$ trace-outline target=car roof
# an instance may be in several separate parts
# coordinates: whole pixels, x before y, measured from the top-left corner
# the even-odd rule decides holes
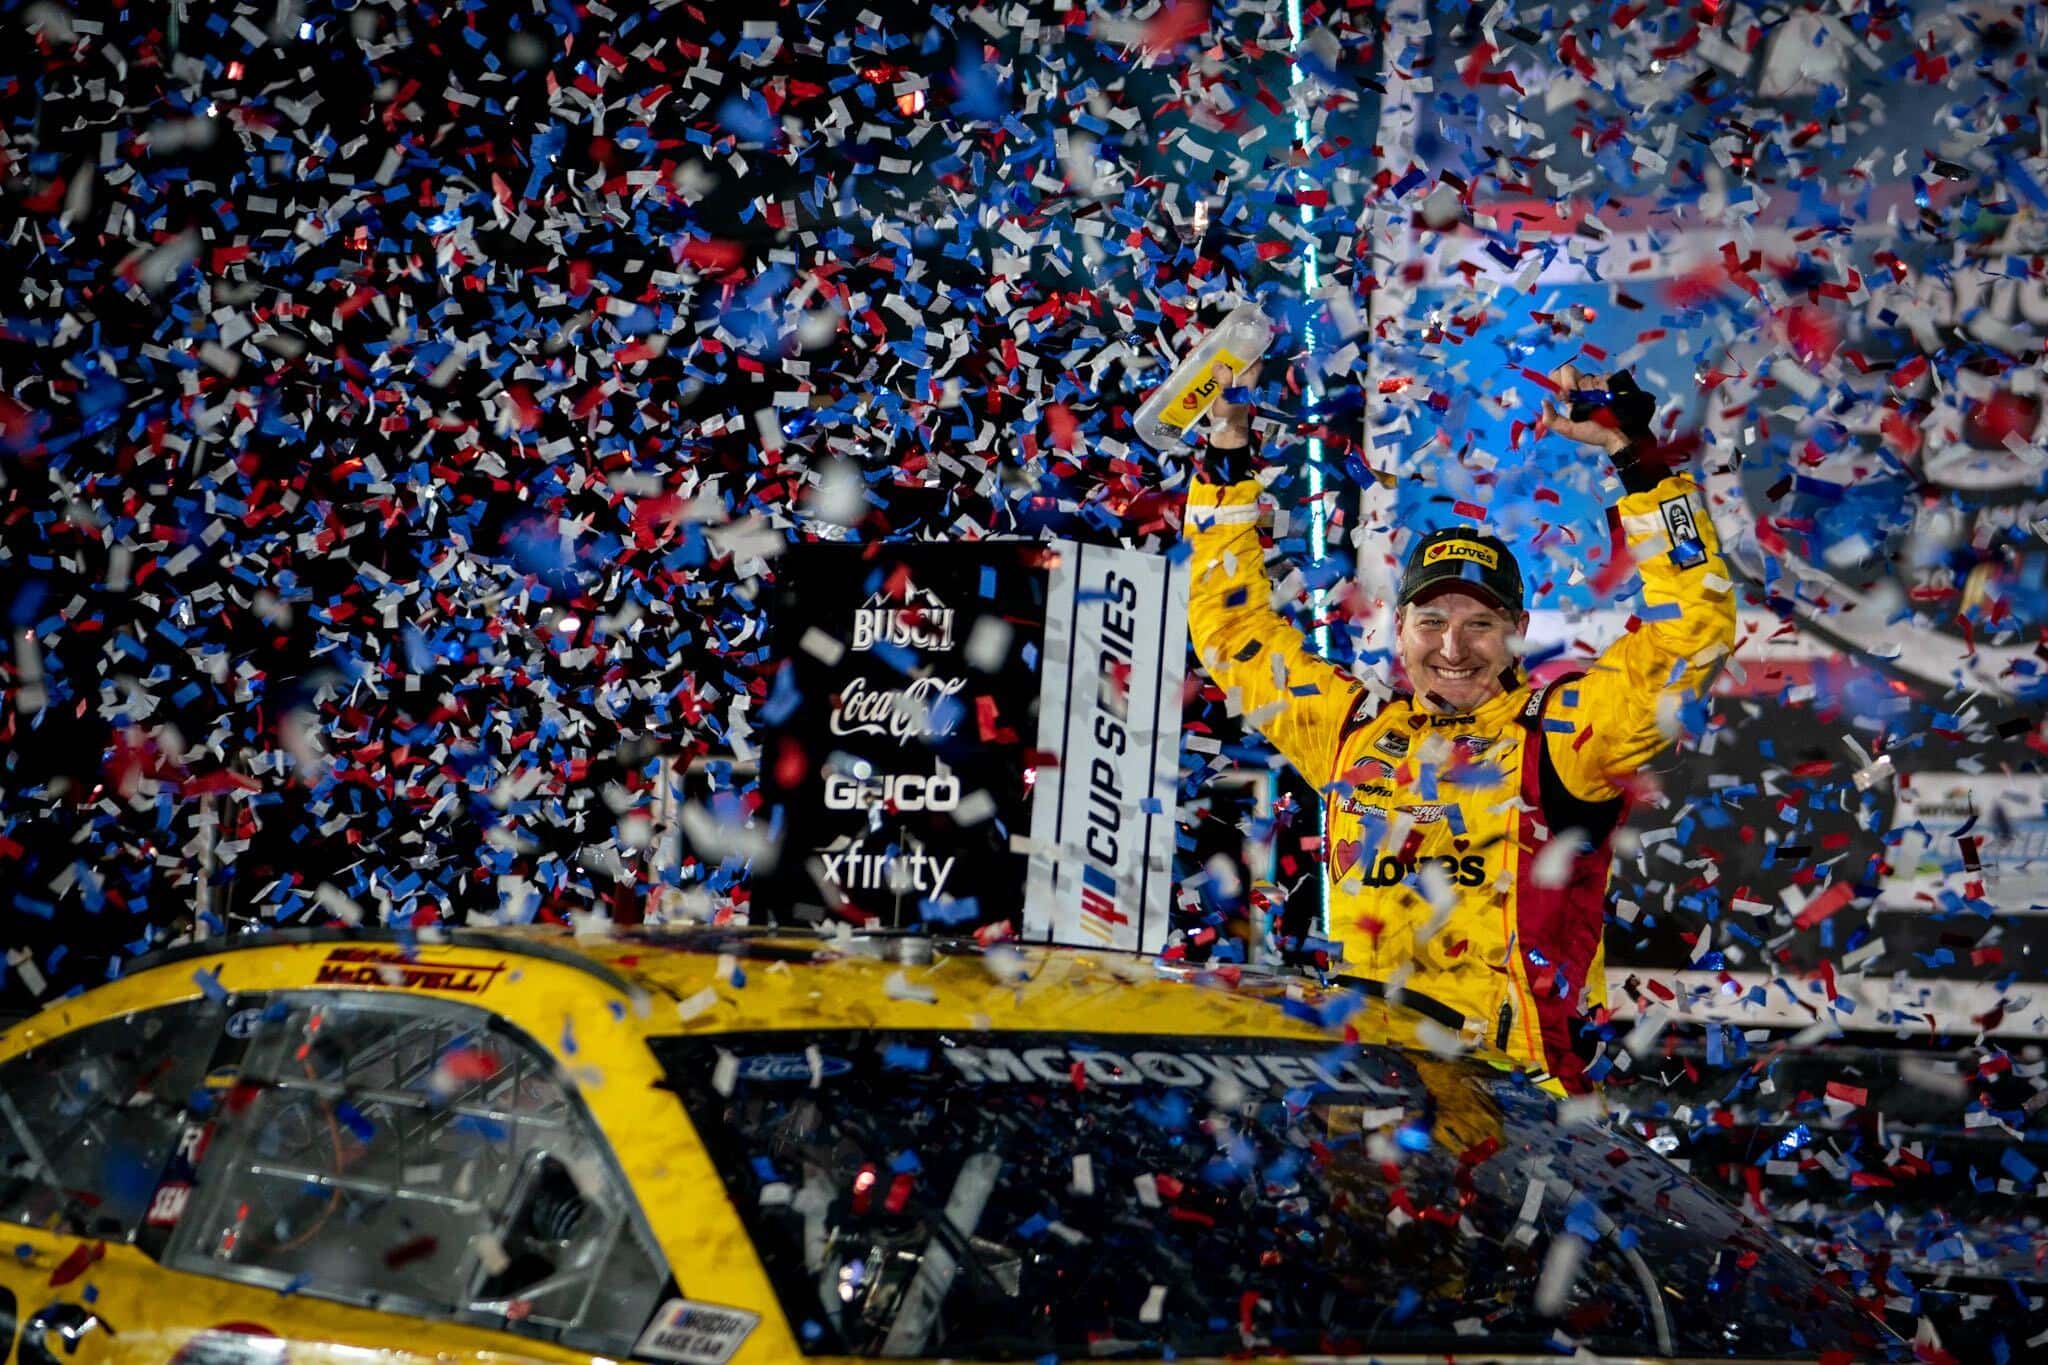
[[[146,977],[190,995],[194,962],[226,968],[261,957],[272,990],[341,986],[445,991],[448,971],[503,972],[487,992],[469,994],[469,1002],[510,1014],[522,966],[564,968],[590,982],[597,995],[633,1000],[649,1034],[866,1027],[1339,1039],[1439,1051],[1453,1051],[1457,1016],[1412,993],[1391,1001],[1377,983],[1349,981],[1359,993],[1291,973],[1227,965],[1194,968],[1131,953],[1054,945],[999,944],[897,933],[685,925],[620,928],[597,931],[543,925],[411,933],[388,929],[298,928],[196,941],[136,959],[120,980],[66,1003],[86,1006],[92,997]],[[229,972],[228,989],[250,989],[248,972]],[[1470,1055],[1503,1068],[1506,1058],[1481,1047]]]

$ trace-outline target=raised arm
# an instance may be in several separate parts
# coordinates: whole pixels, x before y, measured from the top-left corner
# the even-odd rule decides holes
[[[1229,388],[1210,414],[1210,438],[1189,493],[1183,530],[1191,546],[1189,628],[1199,663],[1211,679],[1231,693],[1245,716],[1315,788],[1332,782],[1338,744],[1345,722],[1367,694],[1356,681],[1311,651],[1304,634],[1275,609],[1258,534],[1258,497],[1263,487],[1251,469],[1250,405]],[[1256,366],[1243,377],[1248,384],[1256,380]]]
[[[1554,768],[1574,797],[1599,802],[1619,795],[1619,782],[1679,737],[1682,709],[1705,693],[1718,666],[1734,647],[1736,619],[1735,595],[1712,522],[1690,474],[1668,472],[1648,458],[1650,401],[1624,373],[1606,381],[1621,410],[1621,422],[1575,421],[1546,406],[1545,419],[1554,431],[1606,449],[1627,492],[1617,506],[1627,545],[1643,580],[1643,601],[1624,636],[1604,650],[1584,678],[1565,686],[1545,710],[1545,746]],[[1555,376],[1566,390],[1592,385],[1567,366]]]

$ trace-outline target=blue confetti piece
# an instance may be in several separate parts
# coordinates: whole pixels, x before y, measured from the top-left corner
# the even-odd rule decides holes
[[[375,1125],[354,1104],[342,1099],[335,1104],[334,1111],[336,1117],[358,1141],[368,1145],[375,1137]]]

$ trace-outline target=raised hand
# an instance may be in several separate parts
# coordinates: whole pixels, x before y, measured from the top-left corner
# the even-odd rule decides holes
[[[1249,390],[1257,385],[1263,361],[1254,361],[1240,376],[1234,374],[1230,366],[1219,361],[1210,372],[1220,381],[1221,389],[1207,415],[1209,444],[1212,448],[1229,449],[1249,446],[1251,438],[1250,423],[1253,407],[1251,402],[1236,403],[1229,400],[1228,393],[1234,386]]]
[[[1631,437],[1620,429],[1613,417],[1603,422],[1597,413],[1583,420],[1571,420],[1568,409],[1562,410],[1549,399],[1545,399],[1541,406],[1542,421],[1545,428],[1577,442],[1598,448],[1612,455],[1630,445]],[[1565,364],[1552,371],[1549,378],[1565,394],[1583,390],[1610,390],[1617,376],[1602,377],[1582,373],[1573,365]]]

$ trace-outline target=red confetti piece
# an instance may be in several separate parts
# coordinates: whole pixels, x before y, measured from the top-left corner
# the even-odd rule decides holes
[[[1852,885],[1845,882],[1834,882],[1820,894],[1809,900],[1794,918],[1795,928],[1807,929],[1822,922],[1849,903],[1855,897]]]
[[[50,1287],[59,1287],[75,1281],[93,1265],[103,1259],[106,1253],[106,1245],[103,1240],[77,1246],[53,1269],[48,1281]]]
[[[1825,1087],[1825,1093],[1828,1098],[1842,1101],[1859,1107],[1868,1103],[1868,1093],[1866,1088],[1853,1086],[1841,1081],[1828,1081]]]

